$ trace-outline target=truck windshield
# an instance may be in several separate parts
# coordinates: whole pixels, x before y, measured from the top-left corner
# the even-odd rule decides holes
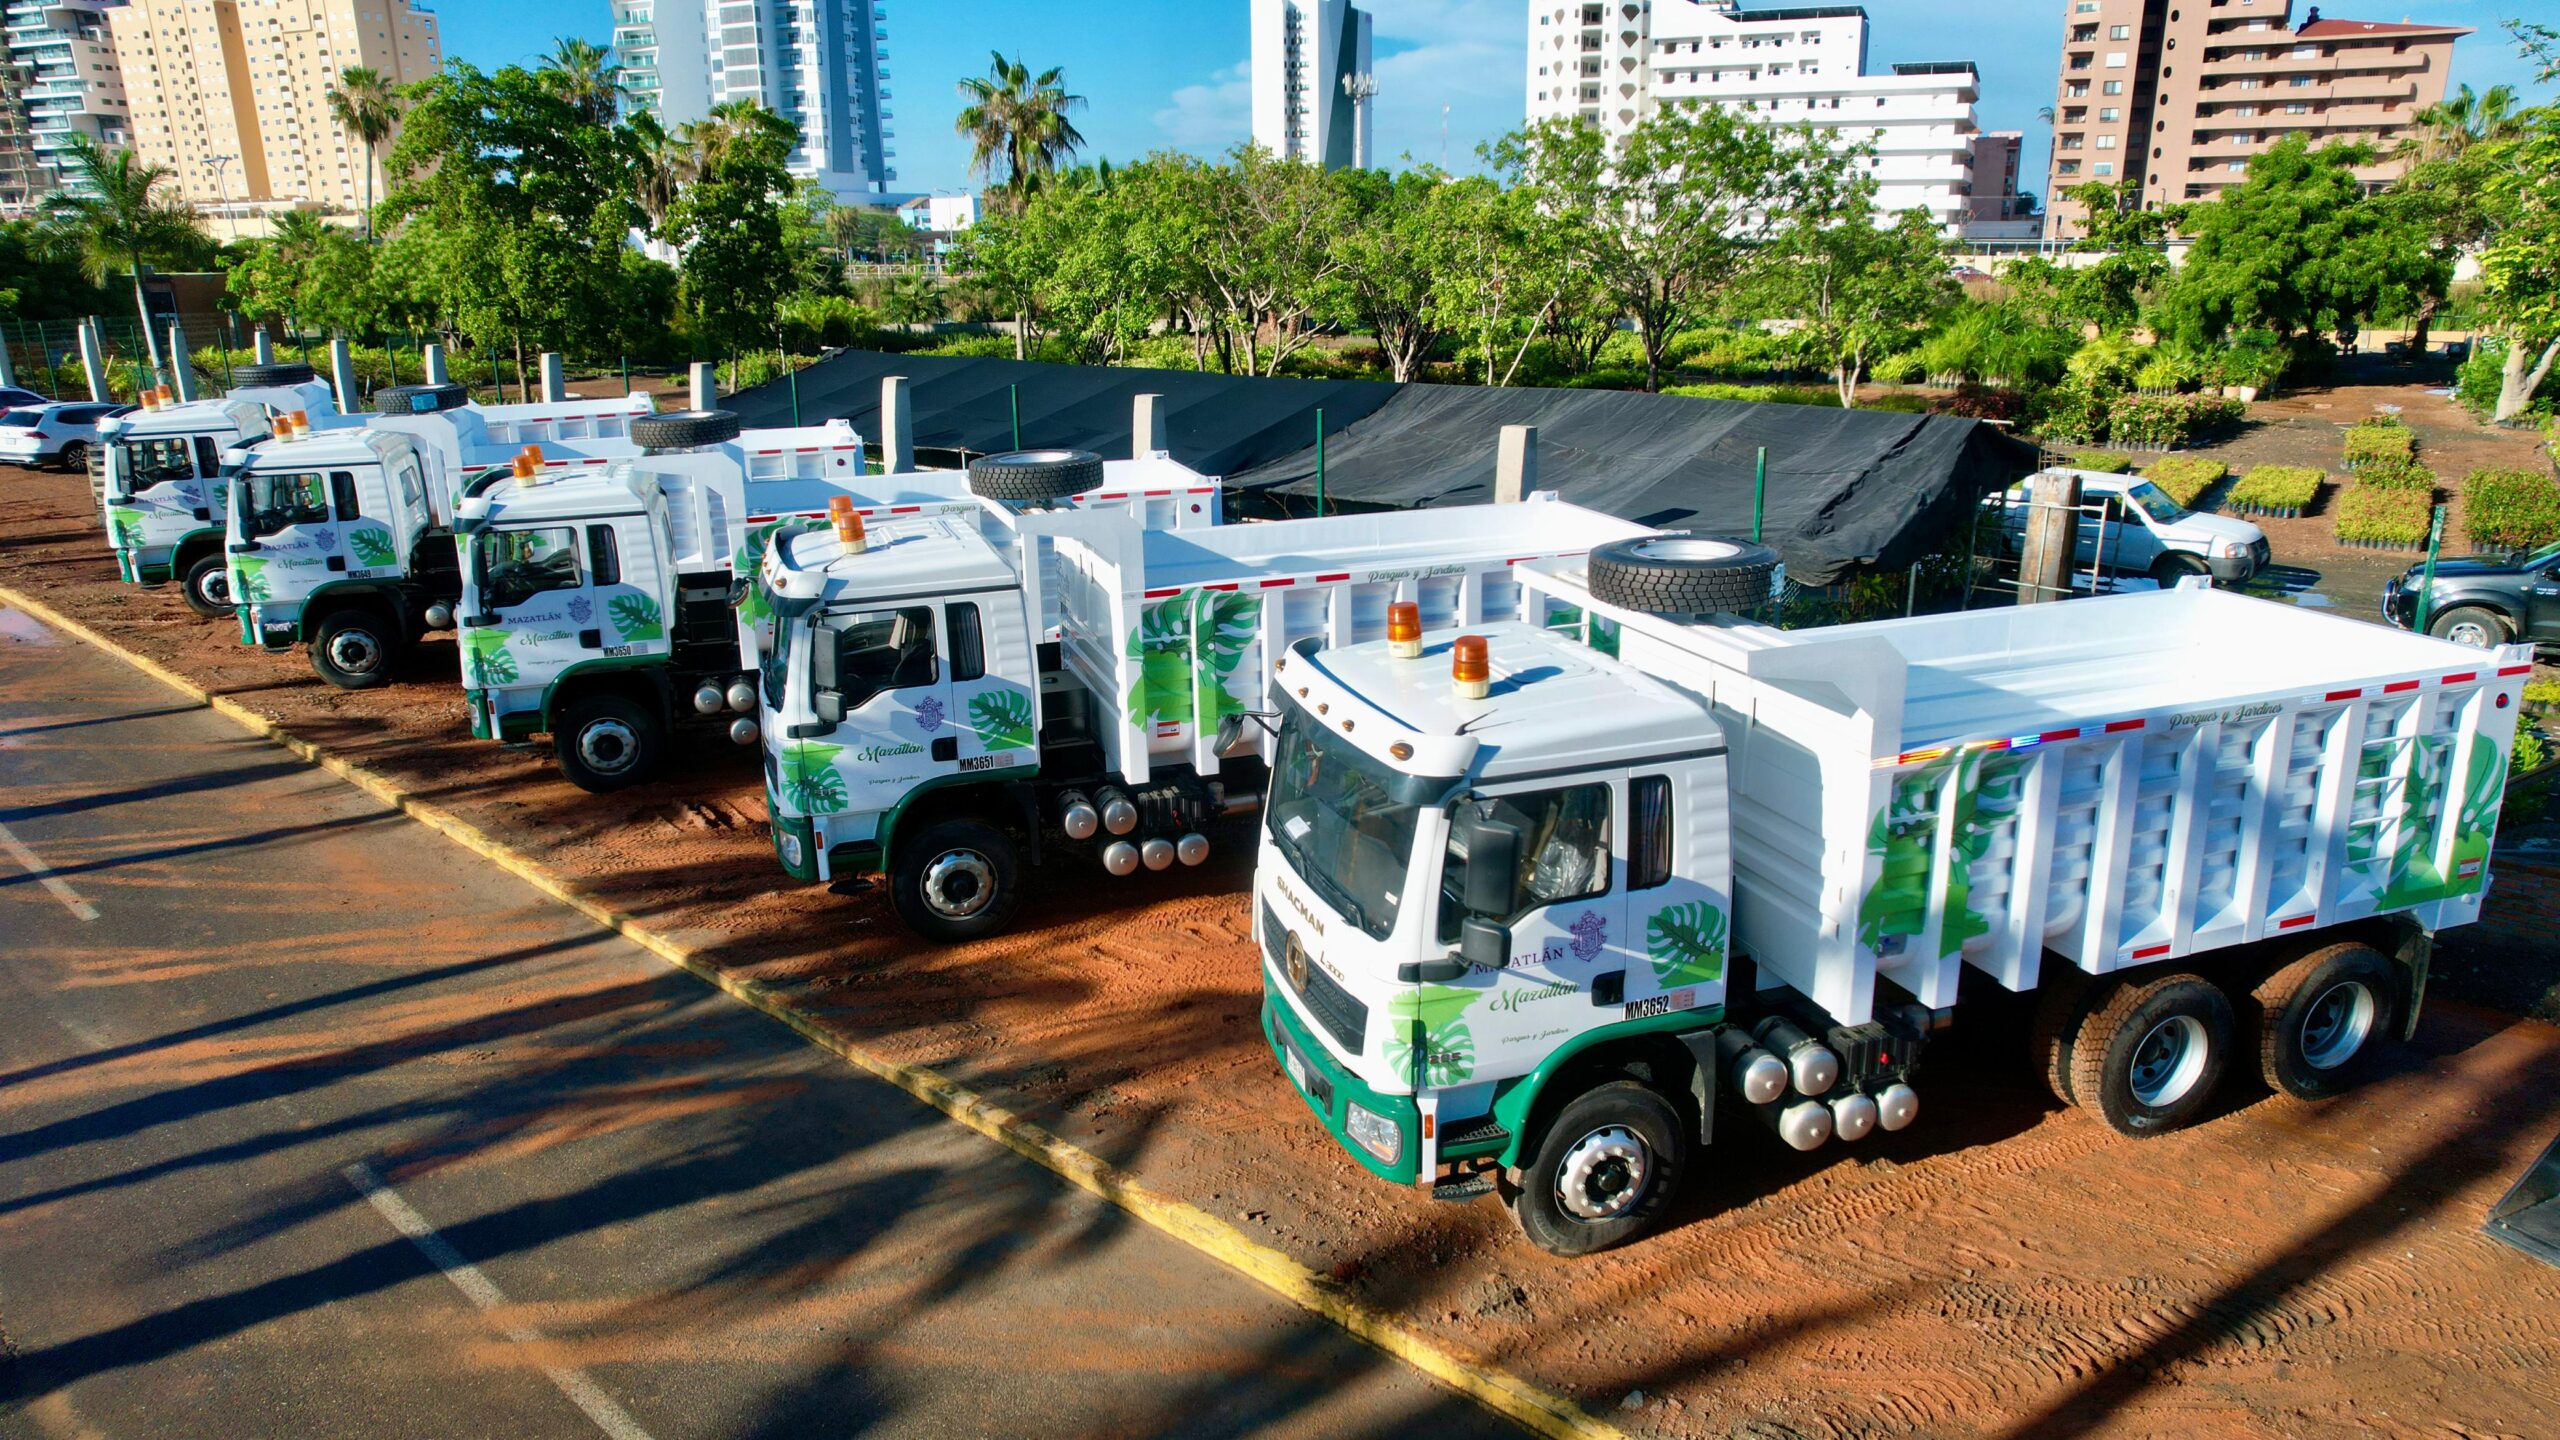
[[[1395,926],[1422,809],[1449,788],[1449,782],[1397,772],[1324,732],[1293,709],[1282,724],[1267,820],[1267,831],[1298,875],[1373,938],[1386,938]]]
[[[192,478],[195,472],[192,449],[186,436],[166,438],[120,441],[114,449],[122,472],[120,478],[128,491],[138,491],[168,481]]]
[[[270,472],[244,474],[236,487],[243,498],[244,532],[251,537],[272,534],[297,524],[316,524],[328,520],[326,493],[323,474],[315,472]]]
[[[2133,485],[2124,492],[2129,502],[2138,507],[2155,522],[2167,524],[2186,518],[2190,513],[2154,484],[2146,480]]]

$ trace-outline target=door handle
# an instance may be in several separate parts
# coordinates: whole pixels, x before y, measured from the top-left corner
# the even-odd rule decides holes
[[[579,632],[579,643],[583,648],[594,649],[601,648],[602,644],[600,629],[586,629]]]
[[[958,741],[956,737],[946,736],[932,740],[930,747],[930,759],[936,762],[957,761]]]

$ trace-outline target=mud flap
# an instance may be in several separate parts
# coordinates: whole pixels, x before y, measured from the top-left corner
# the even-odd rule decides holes
[[[2555,1140],[2491,1210],[2484,1228],[2488,1234],[2553,1266],[2560,1266],[2560,1136]]]

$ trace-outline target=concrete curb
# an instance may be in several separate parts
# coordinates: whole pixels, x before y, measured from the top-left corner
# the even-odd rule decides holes
[[[1537,1435],[1581,1440],[1623,1440],[1623,1432],[1587,1413],[1571,1400],[1452,1350],[1396,1317],[1349,1294],[1342,1286],[1191,1204],[1153,1191],[1127,1172],[935,1071],[879,1055],[827,1030],[817,1018],[753,979],[728,973],[696,951],[655,933],[629,915],[584,895],[541,863],[365,766],[334,756],[288,730],[8,586],[0,585],[0,601],[105,653],[447,837],[593,921],[799,1034],[806,1042],[889,1084],[1228,1267]]]

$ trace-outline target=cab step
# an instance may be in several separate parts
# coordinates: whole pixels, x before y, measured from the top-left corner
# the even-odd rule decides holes
[[[1461,1202],[1470,1201],[1495,1192],[1496,1187],[1494,1173],[1489,1169],[1438,1178],[1431,1188],[1431,1198],[1440,1201]]]

